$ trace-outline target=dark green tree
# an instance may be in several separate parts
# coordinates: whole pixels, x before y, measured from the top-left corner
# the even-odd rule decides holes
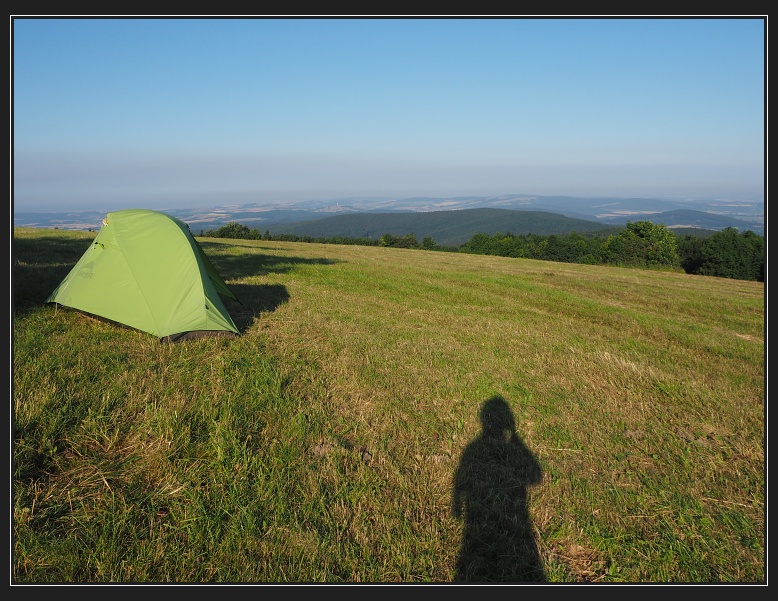
[[[384,233],[380,239],[380,246],[391,247],[395,246],[398,237],[388,233]]]
[[[677,236],[663,224],[655,224],[650,221],[627,222],[625,229],[615,236],[609,236],[603,247],[603,258],[606,262],[626,266],[649,267],[680,267],[680,259],[677,249]]]
[[[687,235],[678,240],[677,245],[681,266],[687,274],[698,274],[700,269],[703,264],[703,250],[705,243],[705,239],[700,236]]]
[[[421,246],[413,233],[407,234],[403,236],[399,236],[387,233],[385,233],[380,240],[380,245],[382,246],[400,248],[420,248]]]
[[[231,222],[209,233],[214,237],[237,239],[251,239],[252,235],[251,230],[246,226],[237,222]]]
[[[735,227],[729,227],[713,234],[706,239],[702,252],[702,264],[699,269],[699,274],[704,275],[747,280],[764,281],[765,248],[764,243],[764,237],[759,236],[749,230],[741,235]]]
[[[414,234],[411,233],[401,237],[396,241],[395,246],[401,248],[413,248],[417,249],[421,247]]]
[[[492,255],[497,254],[494,242],[491,236],[485,233],[476,233],[471,238],[471,239],[460,247],[460,252],[472,254]]]

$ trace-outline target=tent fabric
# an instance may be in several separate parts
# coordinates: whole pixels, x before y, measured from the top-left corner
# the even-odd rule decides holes
[[[144,209],[130,209],[108,213],[97,236],[73,268],[46,301],[75,309],[147,332],[165,340],[175,340],[212,333],[239,335],[238,330],[219,295],[235,298],[184,222],[162,212]]]

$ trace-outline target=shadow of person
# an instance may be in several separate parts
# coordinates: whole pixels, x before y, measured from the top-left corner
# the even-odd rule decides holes
[[[527,506],[527,488],[541,480],[541,470],[538,461],[517,435],[514,417],[507,402],[501,396],[494,396],[483,403],[479,414],[482,424],[482,432],[464,451],[455,475],[452,499],[454,515],[465,522],[457,564],[456,580],[472,582],[542,582],[546,580],[542,562],[538,552],[533,529]]]

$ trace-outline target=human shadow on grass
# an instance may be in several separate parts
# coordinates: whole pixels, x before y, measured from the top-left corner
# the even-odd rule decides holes
[[[538,461],[517,435],[515,418],[506,400],[500,396],[494,396],[483,403],[479,414],[482,424],[482,432],[464,451],[455,475],[452,499],[455,516],[464,520],[464,531],[457,561],[456,581],[464,582],[545,582],[546,578],[527,505],[527,488],[540,482],[542,473]]]

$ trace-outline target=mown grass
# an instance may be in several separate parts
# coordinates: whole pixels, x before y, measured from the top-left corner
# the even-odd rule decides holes
[[[765,284],[674,273],[403,249],[262,241],[199,239],[241,303],[227,304],[243,335],[163,344],[151,336],[42,303],[85,249],[94,234],[15,228],[13,244],[13,581],[21,583],[81,582],[436,583],[463,581],[764,583],[765,579]]]

